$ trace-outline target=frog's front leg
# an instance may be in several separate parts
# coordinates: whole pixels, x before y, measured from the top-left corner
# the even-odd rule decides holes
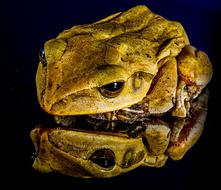
[[[143,100],[142,104],[146,106],[147,111],[148,109],[148,113],[155,115],[165,113],[174,107],[174,100],[176,95],[177,83],[177,77],[178,79],[177,70],[177,62],[175,58],[173,57],[167,57],[163,59],[158,63],[159,67],[160,67],[158,73],[155,77],[152,83],[152,86],[146,97]]]
[[[173,131],[172,130],[171,141],[167,153],[172,159],[176,160],[181,159],[184,155],[196,142],[199,138],[203,130],[204,123],[206,118],[207,112],[208,91],[202,91],[206,86],[209,82],[212,76],[212,66],[209,59],[205,53],[201,51],[196,51],[192,46],[185,46],[177,58],[177,63],[179,79],[176,96],[176,103],[175,108],[172,113],[172,115],[178,117],[178,122],[174,122]]]
[[[205,53],[201,51],[197,51],[194,47],[188,45],[183,48],[181,52],[177,57],[177,61],[178,75],[179,80],[177,88],[176,99],[176,104],[175,108],[172,113],[173,116],[182,117],[186,117],[187,114],[190,107],[190,102],[200,94],[204,88],[209,82],[212,76],[212,66],[208,57]]]

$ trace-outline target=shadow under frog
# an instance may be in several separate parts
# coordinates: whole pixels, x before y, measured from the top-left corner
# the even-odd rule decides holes
[[[190,148],[196,143],[202,132],[207,113],[208,91],[206,87],[212,76],[212,66],[207,55],[191,46],[184,30],[180,23],[171,21],[153,13],[146,6],[136,6],[124,12],[114,14],[95,23],[75,26],[62,32],[54,39],[47,41],[44,46],[44,50],[40,55],[40,61],[37,72],[36,81],[38,100],[43,110],[55,117],[55,124],[50,126],[40,125],[31,131],[31,138],[34,144],[37,154],[32,167],[41,172],[49,172],[54,171],[71,176],[84,177],[112,177],[129,171],[141,166],[160,167],[164,166],[168,158],[175,160],[181,159]]]

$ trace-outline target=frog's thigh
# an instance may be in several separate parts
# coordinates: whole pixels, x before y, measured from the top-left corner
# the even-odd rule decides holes
[[[152,85],[152,89],[147,95],[147,101],[149,102],[148,107],[148,111],[152,114],[164,113],[165,112],[172,108],[174,105],[173,99],[175,98],[177,85],[177,62],[175,58],[173,57],[167,57],[161,61],[160,65],[162,65],[157,75],[154,80],[153,84]]]

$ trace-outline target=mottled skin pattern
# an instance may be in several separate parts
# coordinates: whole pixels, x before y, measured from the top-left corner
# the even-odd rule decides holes
[[[30,132],[37,154],[33,166],[37,170],[44,172],[56,171],[68,175],[82,177],[112,177],[129,171],[139,166],[163,167],[168,157],[176,160],[181,159],[188,150],[193,146],[200,136],[206,117],[207,109],[208,91],[203,89],[207,86],[212,76],[212,66],[207,55],[191,46],[184,30],[180,23],[171,21],[153,13],[146,6],[137,6],[127,11],[117,13],[92,24],[78,25],[62,32],[54,39],[47,41],[44,45],[44,52],[41,53],[36,78],[37,94],[40,105],[48,113],[54,115],[58,125],[46,127],[42,125],[37,127]],[[106,120],[108,130],[88,130],[78,127],[73,118],[80,115],[93,117],[97,122]],[[126,132],[115,132],[119,125],[113,122],[119,122],[123,125],[132,124],[137,126],[132,130],[137,132],[137,136],[130,135]],[[164,119],[169,115],[170,119]],[[97,126],[95,121],[92,125]]]

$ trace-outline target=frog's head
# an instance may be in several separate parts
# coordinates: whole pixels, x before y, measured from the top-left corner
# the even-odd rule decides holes
[[[143,99],[148,91],[151,83],[158,70],[156,62],[144,53],[148,53],[149,44],[138,39],[132,39],[120,37],[116,38],[98,40],[93,38],[88,34],[83,34],[71,37],[67,42],[61,39],[57,39],[51,40],[45,43],[45,59],[39,65],[37,76],[37,86],[39,100],[43,108],[49,113],[57,115],[75,115],[101,113],[117,110],[135,104]],[[139,55],[134,55],[134,51],[139,51],[134,49],[131,41],[138,44],[136,48],[146,47],[146,51]]]
[[[33,166],[39,171],[46,172],[54,170],[68,175],[84,177],[111,177],[131,170],[141,165],[159,167],[163,166],[168,156],[173,159],[181,159],[186,152],[198,139],[202,131],[206,116],[206,111],[208,92],[201,93],[209,81],[212,75],[212,67],[206,54],[190,46],[185,31],[179,23],[166,20],[162,17],[154,14],[144,6],[136,6],[130,10],[112,15],[96,23],[76,26],[59,34],[56,38],[46,42],[43,49],[40,53],[40,61],[37,72],[36,78],[37,94],[39,102],[42,108],[51,115],[55,115],[56,127],[50,125],[47,130],[45,126],[31,130],[31,136],[38,154]]]
[[[38,156],[35,160],[33,165],[35,169],[37,169],[42,172],[47,172],[55,170],[68,175],[82,177],[112,177],[124,173],[141,165],[145,157],[146,152],[141,138],[128,139],[127,135],[119,134],[119,136],[102,133],[94,133],[82,131],[55,128],[49,129],[45,129],[42,125],[41,128],[35,128],[31,133],[32,140],[35,142],[36,150],[38,152]]]

